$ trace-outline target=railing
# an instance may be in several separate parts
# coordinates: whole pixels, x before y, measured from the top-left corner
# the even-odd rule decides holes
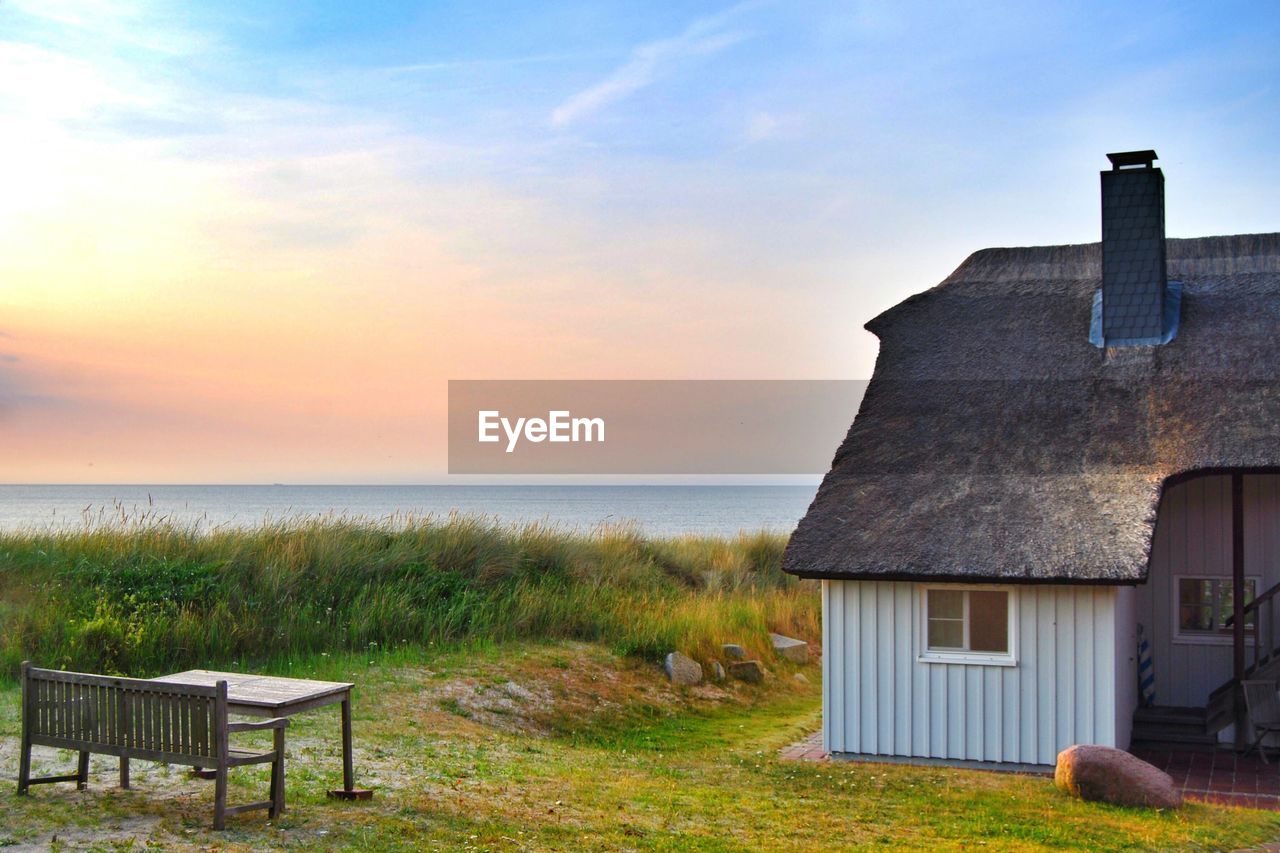
[[[1246,678],[1264,665],[1277,658],[1280,651],[1277,647],[1275,633],[1275,620],[1272,608],[1262,606],[1270,603],[1280,592],[1280,582],[1255,597],[1243,607],[1243,614],[1246,624],[1246,631],[1249,631],[1249,618],[1252,613],[1253,662],[1246,670]],[[1225,621],[1225,626],[1233,626],[1234,614]]]

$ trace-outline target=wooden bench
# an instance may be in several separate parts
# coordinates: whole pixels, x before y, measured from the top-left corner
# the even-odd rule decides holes
[[[221,680],[212,686],[163,682],[41,669],[24,662],[21,668],[22,692],[22,731],[18,793],[26,794],[30,785],[74,781],[82,789],[86,786],[90,753],[113,755],[120,757],[120,786],[128,789],[130,758],[210,768],[215,772],[214,830],[224,829],[225,817],[254,809],[267,809],[272,818],[285,812],[284,737],[287,720],[282,718],[251,722],[228,722],[227,683]],[[227,772],[230,767],[271,762],[270,800],[227,808]],[[36,745],[80,751],[78,768],[75,774],[30,778],[31,748]],[[231,748],[227,736],[233,732],[273,730],[275,743],[269,752],[255,752]]]

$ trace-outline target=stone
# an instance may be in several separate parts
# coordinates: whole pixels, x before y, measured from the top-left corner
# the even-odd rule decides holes
[[[808,684],[809,682],[808,678],[802,673],[798,672],[793,675],[793,679],[800,684]]]
[[[712,670],[712,677],[715,682],[723,682],[726,677],[726,672],[724,666],[718,661],[713,661],[711,666]]]
[[[667,655],[664,662],[664,669],[672,684],[684,686],[698,685],[702,679],[702,667],[698,662],[675,650]]]
[[[1057,787],[1081,799],[1118,805],[1172,809],[1182,806],[1181,792],[1167,773],[1125,751],[1110,747],[1095,745],[1073,745],[1060,752],[1057,757],[1054,780]]]
[[[754,684],[763,682],[766,672],[762,663],[757,660],[731,662],[728,667],[728,672],[733,678]]]
[[[727,658],[732,661],[741,661],[747,659],[747,653],[744,647],[740,645],[731,643],[727,643],[722,646],[722,650]]]
[[[775,654],[779,657],[792,663],[803,664],[808,663],[808,642],[784,636],[779,634],[772,633],[769,635]]]

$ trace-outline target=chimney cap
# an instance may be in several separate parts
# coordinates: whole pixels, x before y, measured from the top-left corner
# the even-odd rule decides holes
[[[1126,167],[1134,167],[1141,166],[1148,169],[1153,168],[1153,162],[1159,157],[1154,150],[1142,150],[1137,151],[1109,153],[1106,155],[1110,161],[1115,172]]]

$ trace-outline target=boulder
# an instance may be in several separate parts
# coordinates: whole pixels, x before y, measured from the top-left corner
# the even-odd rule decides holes
[[[765,668],[759,660],[731,662],[728,667],[729,674],[736,679],[755,684],[761,683],[764,679],[766,672]]]
[[[1122,750],[1110,747],[1094,745],[1072,745],[1058,754],[1053,781],[1057,787],[1084,800],[1096,801],[1125,806],[1137,806],[1173,809],[1182,805],[1181,793],[1170,776],[1152,765]]]
[[[770,633],[770,638],[775,654],[781,658],[797,664],[804,664],[808,662],[808,646],[807,642],[778,634]]]
[[[737,644],[729,643],[723,645],[722,649],[726,657],[732,661],[741,661],[747,659],[747,653],[744,647]]]
[[[724,666],[718,661],[713,661],[711,666],[712,670],[712,677],[715,682],[723,682],[726,677],[726,672]]]
[[[699,684],[702,679],[702,667],[698,662],[677,651],[667,654],[664,663],[664,669],[672,684],[687,686]]]

